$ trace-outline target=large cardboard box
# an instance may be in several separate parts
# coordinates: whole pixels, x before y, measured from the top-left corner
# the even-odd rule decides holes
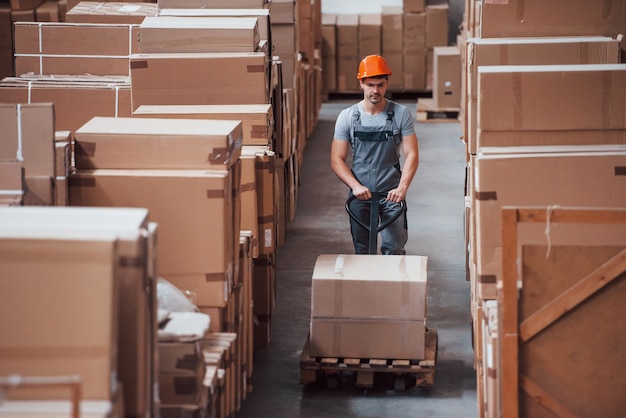
[[[45,0],[41,5],[36,8],[36,18],[38,22],[57,22],[61,21],[59,6],[58,1],[49,0]]]
[[[254,258],[258,257],[258,243],[259,231],[258,208],[257,183],[256,160],[256,155],[245,153],[241,155],[241,172],[242,172],[240,189],[241,209],[241,231],[250,231],[254,241]]]
[[[478,68],[482,66],[505,65],[561,65],[584,64],[615,64],[619,62],[620,52],[620,42],[609,37],[594,36],[588,37],[571,36],[573,37],[554,37],[492,38],[488,39],[476,38],[468,38],[466,44],[467,63],[466,70],[467,89],[466,112],[467,130],[465,137],[471,154],[476,154],[477,148],[478,80]],[[484,142],[485,146],[495,146],[500,142]],[[520,142],[516,145],[533,145],[533,142]],[[566,145],[568,142],[559,142]],[[557,145],[559,141],[552,144]]]
[[[23,168],[20,162],[16,161],[12,161],[0,160],[0,187],[2,197],[6,196],[19,194],[19,195],[23,194],[22,184],[23,186]]]
[[[433,58],[433,95],[434,103],[438,108],[459,109],[461,105],[461,58],[459,49],[455,46],[449,47],[435,47]]]
[[[0,261],[3,267],[3,283],[0,299],[2,314],[0,318],[0,347],[3,354],[0,358],[0,374],[5,376],[46,377],[76,375],[81,377],[83,399],[112,400],[118,389],[117,376],[118,359],[117,347],[120,261],[115,237],[74,237],[71,233],[41,236],[0,231]],[[8,395],[24,399],[67,399],[67,388],[33,387],[33,390],[13,391]]]
[[[382,53],[391,68],[393,74],[389,79],[389,88],[392,90],[401,90],[404,85],[404,78],[403,74],[404,64],[404,16],[402,7],[388,6],[382,6]],[[358,62],[353,68],[358,68]]]
[[[75,132],[75,147],[76,169],[218,169],[225,170],[231,167],[238,159],[241,152],[242,138],[242,128],[240,120],[217,120],[116,118],[102,117],[95,117]]]
[[[257,236],[258,240],[259,254],[264,255],[273,254],[276,249],[276,229],[277,225],[276,216],[276,197],[275,184],[276,156],[274,152],[262,147],[244,146],[242,149],[242,159],[246,156],[254,156],[255,160],[256,176],[257,208],[258,213],[257,224],[258,232]]]
[[[402,3],[403,7],[403,11],[406,13],[415,13],[424,12],[425,10],[425,5],[426,1],[424,0],[403,0]]]
[[[312,356],[321,357],[338,357],[368,359],[420,359],[424,357],[425,348],[425,335],[426,329],[423,320],[408,321],[394,320],[350,319],[319,318],[311,318],[311,335],[316,337],[311,337],[310,346],[310,352]]]
[[[54,103],[55,129],[73,132],[95,116],[131,117],[130,97],[130,85],[128,77],[77,77],[11,77],[3,79],[0,83],[0,102],[11,103]]]
[[[366,56],[374,54],[379,55],[382,53],[382,40],[381,42],[382,32],[381,28],[382,24],[382,16],[379,14],[359,14],[358,35],[358,58],[361,59]]]
[[[623,29],[626,25],[626,3],[622,0],[617,0],[609,2],[602,2],[583,0],[560,0],[547,3],[540,0],[510,0],[506,1],[483,1],[480,17],[480,37],[485,38],[531,36],[535,37],[548,36],[570,36],[601,35],[613,37],[623,33]]]
[[[336,21],[337,51],[337,91],[358,91],[360,86],[356,77],[359,63],[362,57],[359,57],[358,40],[358,35],[359,19],[358,15],[339,14]]]
[[[257,21],[259,36],[261,40],[268,40],[271,44],[272,36],[270,25],[270,9],[234,9],[230,8],[222,9],[182,9],[176,8],[174,9],[162,9],[157,12],[160,17],[170,16],[187,17],[208,17],[217,18],[221,17],[228,18],[255,18]],[[274,15],[272,15],[271,23],[275,23]]]
[[[228,17],[215,18],[205,17],[157,16],[159,17],[145,17],[139,28],[140,53],[155,53],[180,52],[184,53],[203,52],[254,52],[259,45],[260,37],[256,18],[240,17],[242,18]]]
[[[473,205],[476,218],[476,241],[478,296],[483,299],[494,299],[496,295],[496,282],[502,275],[501,223],[496,221],[500,218],[500,209],[505,206],[541,206],[604,207],[611,208],[626,206],[626,177],[622,174],[626,161],[626,145],[590,145],[584,146],[489,147],[479,149],[475,162],[475,184]],[[545,225],[540,225],[541,231],[545,231]]]
[[[449,8],[448,4],[433,4],[426,6],[426,44],[427,48],[433,48],[437,46],[447,46],[448,44],[449,21],[448,20]]]
[[[296,2],[293,0],[276,0],[269,3],[269,8],[272,18],[272,23],[285,24],[294,24],[296,20],[295,12],[296,10]]]
[[[407,90],[425,90],[426,86],[426,13],[404,13],[404,27],[403,48],[404,52],[403,69],[403,87]]]
[[[116,23],[139,24],[148,16],[156,17],[159,11],[156,3],[126,2],[109,2],[81,1],[65,13],[65,18],[67,22],[76,23],[103,23],[112,24]]]
[[[481,131],[523,131],[624,129],[626,118],[626,108],[624,98],[626,94],[626,64],[599,64],[598,65],[500,66],[479,67],[478,72],[479,81],[478,90],[479,98],[478,126],[479,136]]]
[[[254,104],[269,103],[269,65],[267,55],[262,52],[253,52],[249,53],[176,53],[132,54],[130,66],[132,89],[132,101],[133,109],[137,109],[140,105],[153,104]],[[168,82],[164,83],[165,78]]]
[[[229,171],[204,170],[78,170],[70,176],[70,205],[75,206],[139,207],[148,208],[151,220],[159,224],[158,269],[159,275],[185,291],[203,291],[212,284],[223,290],[230,283],[233,272],[233,235],[232,209],[233,193],[232,177]],[[223,302],[224,292],[220,291],[215,298]]]
[[[0,229],[5,233],[12,232],[29,235],[46,234],[44,235],[71,234],[87,238],[97,236],[109,236],[118,238],[117,250],[122,264],[117,271],[120,284],[120,299],[118,320],[118,375],[123,387],[124,408],[128,414],[144,416],[155,409],[155,402],[153,398],[155,379],[154,373],[156,322],[156,261],[154,252],[156,247],[156,225],[149,222],[147,209],[111,208],[47,208],[26,207],[13,210],[0,210]]]
[[[228,120],[240,120],[242,124],[243,136],[243,145],[258,145],[267,146],[273,143],[274,114],[272,104],[251,104],[229,105],[214,105],[141,105],[133,113],[134,118],[162,118],[185,119]]]
[[[337,50],[336,23],[337,15],[333,14],[322,14],[322,25],[321,29],[322,33],[322,43],[321,47],[322,57],[322,75],[323,79],[322,90],[326,92],[331,92],[337,90]]]
[[[121,24],[53,23],[16,22],[14,26],[15,30],[15,67],[17,75],[32,73],[36,74],[81,75],[85,74],[98,75],[129,76],[128,66],[130,54],[138,51],[137,34],[137,26]],[[81,43],[75,40],[81,38]]]
[[[427,257],[418,256],[335,255],[328,254],[318,256],[313,273],[311,296],[311,354],[315,356],[333,357],[417,359],[423,357],[426,310],[427,278]]]
[[[44,0],[10,0],[10,4],[12,9],[17,11],[26,10],[33,10],[43,3]]]
[[[3,139],[0,143],[0,161],[19,161],[24,169],[24,174],[29,177],[40,176],[55,176],[55,149],[54,142],[55,136],[54,107],[52,103],[36,103],[32,104],[0,104],[0,124],[3,128]]]

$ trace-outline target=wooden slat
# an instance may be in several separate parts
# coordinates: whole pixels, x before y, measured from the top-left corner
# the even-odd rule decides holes
[[[499,318],[499,333],[501,360],[500,384],[502,397],[501,408],[501,416],[509,418],[517,418],[519,414],[519,401],[518,334],[518,304],[517,275],[517,210],[502,208],[502,234],[503,270],[502,281],[497,293],[500,313]]]
[[[626,249],[624,249],[581,280],[530,316],[520,324],[520,343],[528,341],[566,313],[570,311],[593,294],[611,282],[626,270]]]
[[[518,222],[522,223],[527,222],[540,222],[545,223],[549,218],[551,223],[603,223],[607,224],[618,223],[626,223],[626,213],[623,209],[607,208],[598,209],[580,208],[562,208],[557,207],[549,209],[523,208],[512,209],[508,208],[502,208],[504,209],[517,211]]]
[[[530,379],[525,376],[520,376],[520,388],[530,396],[537,402],[560,418],[578,418],[578,416],[571,411],[564,405],[553,397]]]

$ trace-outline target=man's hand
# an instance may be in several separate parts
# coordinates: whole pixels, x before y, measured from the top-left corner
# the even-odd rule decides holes
[[[386,198],[387,201],[398,203],[405,199],[406,195],[406,190],[403,190],[399,188],[397,188],[389,191]]]
[[[352,191],[353,195],[359,200],[368,200],[372,198],[372,194],[370,190],[366,187],[360,184],[359,185],[353,188]]]

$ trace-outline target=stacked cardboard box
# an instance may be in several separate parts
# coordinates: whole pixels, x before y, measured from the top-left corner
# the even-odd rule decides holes
[[[427,267],[427,258],[421,256],[320,255],[315,264],[312,280],[310,343],[310,354],[316,357],[376,358],[397,359],[422,359],[425,351]]]
[[[166,380],[159,391],[159,364],[152,364],[149,375],[143,373],[158,356],[143,349],[157,349],[157,339],[129,349],[120,358],[121,388],[119,392],[128,416],[174,416],[191,411],[216,412],[219,417],[233,416],[252,387],[253,350],[268,346],[275,301],[277,252],[296,207],[298,177],[304,145],[315,124],[319,107],[320,75],[321,14],[319,1],[275,3],[288,16],[270,20],[269,3],[245,1],[211,2],[212,12],[221,15],[209,17],[204,2],[147,3],[81,2],[70,8],[69,22],[16,24],[16,54],[21,76],[6,78],[0,84],[0,100],[11,103],[10,109],[48,107],[50,119],[50,178],[57,182],[55,199],[77,210],[90,206],[144,208],[159,227],[159,246],[152,246],[150,257],[158,274],[186,292],[196,307],[210,316],[212,325],[202,342],[205,369],[195,375],[198,397],[174,404],[181,399],[167,399],[168,404],[159,405],[158,394],[172,395]],[[277,55],[271,41],[274,21],[300,31],[296,22],[308,15],[310,58],[300,51],[304,44],[293,43],[291,74],[283,54]],[[17,159],[17,150],[10,150],[0,166],[7,189],[18,190],[27,171]],[[120,333],[120,338],[146,334],[156,319],[144,312],[143,317],[130,321],[140,328]],[[223,79],[235,80],[220,93],[193,85],[196,81]],[[3,203],[22,204],[21,193],[16,200],[2,199]],[[26,133],[40,125],[29,120]],[[204,38],[202,45],[184,40]],[[177,87],[185,91],[179,95],[171,94]],[[284,81],[293,81],[291,88],[285,88]],[[138,305],[124,301],[128,309]]]
[[[537,375],[534,362],[540,362],[535,353],[552,351],[562,337],[567,339],[569,347],[556,357],[569,358],[564,353],[582,353],[590,341],[560,319],[536,341],[528,342],[523,338],[523,321],[538,307],[556,302],[565,287],[546,289],[533,278],[552,276],[551,282],[565,283],[560,278],[570,277],[569,287],[579,280],[567,272],[571,268],[582,268],[576,255],[583,251],[593,265],[608,258],[601,246],[613,244],[620,228],[595,225],[558,226],[550,222],[551,212],[559,208],[578,207],[587,210],[623,208],[626,203],[620,190],[626,190],[619,168],[625,163],[623,77],[626,68],[620,64],[620,41],[614,37],[623,31],[623,2],[606,7],[590,2],[544,4],[533,1],[521,5],[514,1],[504,4],[468,1],[461,36],[462,87],[461,116],[463,135],[467,148],[466,217],[467,271],[470,284],[479,416],[535,416],[537,412],[536,398],[551,399],[552,405],[559,403],[574,414],[586,414],[583,404],[603,408],[608,404],[619,407],[618,392],[606,387],[604,405],[588,398],[580,402],[557,390],[575,379],[567,375],[574,365],[558,362]],[[500,220],[508,208],[536,207],[547,215],[545,222],[520,226],[515,244]],[[505,248],[520,248],[519,271],[503,263],[509,253]],[[590,317],[609,315],[614,308],[597,306],[584,312]],[[614,339],[613,331],[601,330],[604,339]],[[561,7],[562,14],[550,15],[551,7]],[[599,373],[597,379],[615,381],[610,376]],[[570,337],[553,334],[557,327]],[[510,319],[509,312],[519,312],[519,318]],[[540,262],[534,256],[542,251],[544,255]],[[608,349],[599,344],[599,353]],[[573,251],[562,248],[567,243]]]
[[[1,329],[5,353],[12,352],[16,355],[3,356],[2,375],[15,374],[34,377],[49,377],[79,374],[82,381],[82,399],[99,400],[122,405],[127,415],[144,416],[154,414],[156,405],[154,379],[156,354],[156,304],[155,293],[156,267],[156,224],[148,222],[148,210],[123,208],[30,208],[0,208],[0,235],[5,247],[2,251],[3,263],[12,282],[3,290],[2,317],[6,320]],[[28,400],[67,399],[68,389],[52,391],[25,388],[19,398]],[[22,321],[17,328],[10,318],[27,318],[43,306],[47,315],[40,315],[36,321]],[[23,407],[25,411],[37,405],[26,403]],[[32,294],[32,287],[42,290]]]
[[[33,205],[51,206],[56,204],[55,186],[57,175],[64,176],[64,172],[57,173],[55,142],[54,115],[52,103],[27,105],[0,104],[0,119],[4,128],[5,137],[0,144],[0,169],[4,173],[0,178],[0,190],[2,190],[2,206]]]
[[[323,26],[326,33],[323,37],[325,41],[322,56],[334,55],[330,60],[336,60],[336,76],[332,81],[330,75],[324,78],[325,84],[322,89],[329,92],[359,92],[360,88],[356,75],[359,61],[365,56],[371,54],[382,54],[390,65],[393,73],[389,80],[389,91],[429,91],[433,89],[434,48],[448,46],[448,4],[426,5],[424,1],[413,1],[405,0],[401,6],[382,6],[379,14],[355,15],[341,14],[322,19],[326,22]],[[334,22],[336,28],[334,37],[329,27]]]
[[[150,211],[151,216],[159,225],[158,270],[160,276],[193,296],[193,302],[199,306],[226,306],[231,297],[235,275],[238,270],[239,238],[235,244],[234,236],[239,237],[238,209],[239,205],[239,155],[241,151],[242,126],[240,121],[216,120],[113,118],[96,117],[76,131],[76,171],[70,177],[70,205],[75,206],[144,207]]]

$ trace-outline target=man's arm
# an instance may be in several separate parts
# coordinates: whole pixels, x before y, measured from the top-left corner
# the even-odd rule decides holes
[[[406,198],[407,191],[416,173],[419,163],[419,152],[417,136],[414,132],[413,134],[402,137],[402,149],[405,159],[402,171],[402,175],[398,187],[389,191],[386,200],[398,203]]]
[[[341,181],[347,185],[351,189],[353,194],[360,200],[369,200],[372,196],[371,191],[357,180],[346,163],[349,151],[349,141],[333,139],[331,146],[330,164],[333,171]]]

